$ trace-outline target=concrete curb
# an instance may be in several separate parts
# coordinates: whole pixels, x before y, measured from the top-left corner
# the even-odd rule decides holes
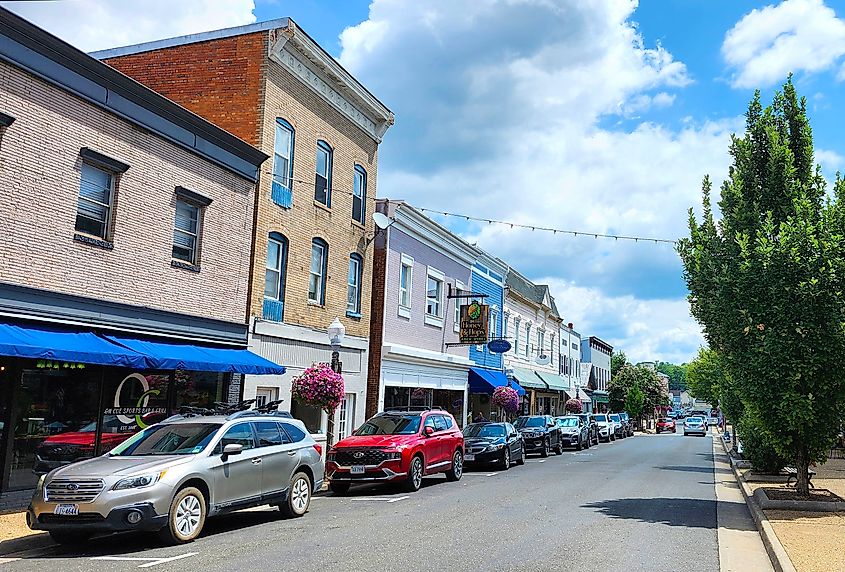
[[[754,490],[753,497],[763,510],[786,510],[810,512],[845,512],[845,502],[833,501],[806,501],[784,500],[770,499],[762,488]]]
[[[788,555],[763,511],[754,500],[749,487],[735,465],[734,460],[730,455],[724,441],[720,438],[724,450],[731,461],[732,471],[758,530],[771,562],[776,572],[797,572]]]

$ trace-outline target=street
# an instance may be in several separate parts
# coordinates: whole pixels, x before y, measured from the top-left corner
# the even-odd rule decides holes
[[[509,471],[469,469],[459,483],[450,483],[441,475],[424,479],[423,489],[413,495],[376,487],[353,488],[348,498],[325,493],[314,497],[309,514],[300,519],[285,520],[269,509],[246,511],[210,520],[201,539],[188,545],[161,548],[152,537],[136,535],[113,536],[91,542],[84,548],[70,550],[56,546],[10,556],[0,569],[12,571],[129,570],[137,568],[223,570],[264,570],[271,569],[379,571],[401,568],[405,570],[679,570],[716,571],[720,568],[712,438],[638,434],[634,437],[544,459],[532,455],[525,466],[513,466]],[[744,515],[730,519],[732,528],[751,530],[743,504]]]

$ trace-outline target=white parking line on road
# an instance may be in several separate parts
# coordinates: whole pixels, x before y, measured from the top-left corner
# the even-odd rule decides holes
[[[526,462],[531,463],[543,463],[547,460],[543,459],[541,460],[532,459],[530,460],[526,460]]]
[[[388,503],[392,503],[408,499],[409,498],[411,497],[407,496],[401,496],[403,497],[394,498],[387,501]]]
[[[408,496],[404,496],[400,497],[351,497],[344,500],[357,501],[383,502],[395,502],[406,499],[411,498]]]
[[[20,560],[20,558],[0,558],[0,564],[8,563]]]
[[[121,561],[144,562],[144,564],[139,565],[138,568],[147,568],[158,565],[171,562],[199,554],[196,551],[183,554],[172,557],[161,557],[157,558],[149,557],[136,557],[114,556],[102,556],[90,558],[91,560],[112,561]]]

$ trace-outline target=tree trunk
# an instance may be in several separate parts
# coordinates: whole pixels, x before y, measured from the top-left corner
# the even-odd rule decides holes
[[[805,498],[809,498],[809,457],[805,448],[801,447],[800,446],[796,456],[795,462],[797,473],[796,492],[799,497]]]

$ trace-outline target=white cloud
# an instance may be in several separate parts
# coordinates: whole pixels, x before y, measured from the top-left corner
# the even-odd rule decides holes
[[[255,22],[254,9],[254,0],[156,0],[130,1],[77,0],[64,2],[0,2],[2,6],[13,11],[84,51],[90,51],[246,24]]]
[[[837,17],[833,9],[825,5],[824,0],[785,0],[779,4],[753,10],[747,14],[727,33],[722,46],[722,53],[728,64],[737,70],[732,79],[732,86],[740,88],[765,87],[784,80],[788,72],[820,72],[833,67],[845,52],[845,21]]]
[[[654,112],[673,104],[676,92],[693,82],[685,66],[660,44],[650,46],[630,20],[637,3],[631,0],[566,2],[539,0],[431,0],[425,3],[373,0],[368,21],[343,31],[341,62],[396,112],[397,122],[381,147],[378,194],[420,206],[541,226],[676,239],[686,233],[687,207],[700,203],[700,181],[706,173],[718,178],[727,172],[729,134],[744,127],[741,119],[702,122],[690,119],[678,130],[654,123],[640,123],[628,128],[608,128],[606,118],[631,118],[645,109]],[[554,278],[553,291],[565,316],[584,315],[582,322],[602,330],[585,332],[636,344],[635,352],[657,351],[684,361],[696,352],[698,341],[686,343],[690,321],[683,298],[680,262],[672,247],[562,236],[445,219],[454,229],[534,279]],[[626,314],[605,313],[594,300],[610,300],[613,307],[637,314],[645,331],[636,341],[627,334]],[[684,332],[674,353],[664,332]],[[585,301],[566,294],[572,291],[590,295]],[[659,315],[654,331],[646,318]]]

